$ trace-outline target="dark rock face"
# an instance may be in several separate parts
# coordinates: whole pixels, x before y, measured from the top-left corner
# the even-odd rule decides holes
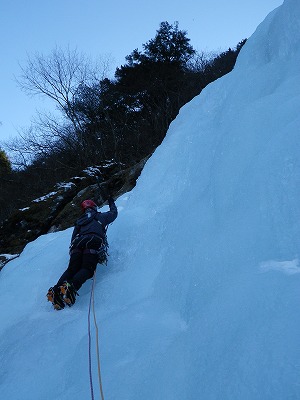
[[[111,163],[105,166],[89,168],[83,172],[81,176],[74,177],[67,182],[57,184],[53,191],[40,198],[33,201],[26,208],[18,210],[8,219],[3,222],[0,228],[0,271],[7,262],[19,255],[27,244],[43,234],[62,230],[74,225],[75,221],[81,214],[80,203],[86,199],[93,199],[100,206],[104,205],[106,200],[104,193],[108,192],[116,199],[123,194],[130,191],[134,187],[147,159],[145,159],[134,166],[127,169],[122,169],[122,166]],[[101,176],[101,180],[96,177]]]

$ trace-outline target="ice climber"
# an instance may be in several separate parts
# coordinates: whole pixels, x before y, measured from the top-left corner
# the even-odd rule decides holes
[[[107,252],[106,229],[109,224],[115,220],[118,214],[117,208],[112,197],[108,197],[109,212],[101,212],[97,211],[97,206],[95,202],[91,200],[84,200],[81,204],[83,214],[76,222],[72,235],[70,247],[70,258],[68,267],[55,285],[48,290],[47,297],[48,301],[51,301],[55,309],[58,310],[64,309],[65,305],[71,306],[75,303],[77,292],[86,280],[92,278],[98,262],[102,263],[106,262]]]

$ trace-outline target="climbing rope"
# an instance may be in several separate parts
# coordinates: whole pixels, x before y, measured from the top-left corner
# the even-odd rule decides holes
[[[94,299],[94,291],[96,280],[96,271],[95,271],[93,280],[92,293],[92,300],[93,312],[94,322],[96,334],[96,343],[97,357],[98,375],[98,379],[100,391],[101,399],[104,400],[103,388],[102,384],[101,373],[100,356],[99,347],[99,332],[96,317]]]
[[[91,304],[92,296],[91,294],[90,298],[88,314],[88,345],[89,363],[89,372],[90,384],[91,396],[92,400],[94,400],[93,380],[92,377],[92,367],[91,348],[91,335],[90,320]]]
[[[91,310],[92,308],[96,335],[96,351],[97,357],[98,375],[98,379],[101,399],[104,400],[103,388],[102,384],[101,373],[100,356],[99,345],[99,332],[96,318],[94,298],[94,293],[96,278],[96,269],[93,276],[93,280],[91,292],[89,304],[88,317],[88,331],[89,347],[88,345],[89,351],[89,370],[90,382],[91,396],[92,400],[94,400],[94,394],[92,374],[92,367],[91,344],[91,327],[90,320]]]

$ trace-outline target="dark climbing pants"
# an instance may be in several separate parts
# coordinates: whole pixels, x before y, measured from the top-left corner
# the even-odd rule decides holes
[[[55,286],[61,286],[64,281],[68,281],[69,283],[73,283],[76,290],[79,290],[85,281],[92,278],[98,262],[98,254],[94,253],[89,253],[89,250],[97,250],[101,247],[102,243],[102,239],[98,237],[92,236],[88,236],[74,241],[71,250],[71,254],[69,264],[67,269],[62,275]]]

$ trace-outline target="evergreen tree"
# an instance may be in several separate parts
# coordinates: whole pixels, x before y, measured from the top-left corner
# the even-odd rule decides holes
[[[188,62],[195,53],[195,51],[189,43],[186,31],[179,30],[178,23],[170,24],[167,22],[162,22],[156,33],[155,37],[143,45],[143,51],[141,52],[136,49],[128,56],[126,57],[127,63],[116,70],[116,81],[115,88],[125,103],[131,105],[131,109],[135,119],[139,121],[135,131],[143,132],[143,142],[151,152],[161,142],[167,130],[170,123],[176,116],[180,107],[188,100],[185,94],[185,87],[187,68]]]
[[[11,163],[5,151],[0,149],[0,177],[3,177],[10,173],[12,169],[11,167]]]
[[[187,31],[179,30],[178,26],[178,22],[176,22],[172,25],[167,22],[161,22],[160,27],[157,31],[155,38],[150,40],[145,44],[143,46],[144,52],[140,53],[137,49],[133,51],[131,55],[126,57],[126,59],[130,66],[136,62],[140,63],[151,62],[176,63],[184,67],[189,60],[195,53],[195,51],[189,43],[190,39],[187,36]]]

